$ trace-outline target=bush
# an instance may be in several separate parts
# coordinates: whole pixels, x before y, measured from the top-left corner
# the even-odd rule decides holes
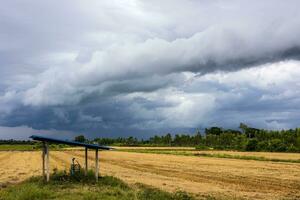
[[[177,191],[176,193],[175,191],[174,198],[176,200],[192,200],[193,198],[185,192],[183,191]]]
[[[258,142],[257,146],[257,150],[260,151],[264,151],[268,150],[269,146],[269,143],[266,141],[260,141],[262,142]]]
[[[246,151],[255,151],[257,148],[258,143],[257,139],[250,139],[247,144],[246,147]]]
[[[124,189],[129,189],[129,187],[126,183],[119,179],[112,176],[104,176],[106,177],[101,177],[101,181],[98,183],[104,185],[109,185],[114,187],[118,187]]]
[[[279,139],[272,139],[269,144],[269,151],[274,152],[283,152],[287,150],[287,148],[285,144]]]
[[[300,150],[296,147],[294,145],[290,145],[287,149],[287,152],[299,152]]]
[[[66,171],[59,171],[54,169],[53,172],[53,174],[51,176],[51,180],[55,182],[77,182],[94,183],[95,181],[95,177],[94,172],[93,170],[89,170],[86,176],[83,170],[73,173],[72,175]]]
[[[137,195],[138,199],[145,200],[152,200],[169,199],[173,199],[172,196],[172,194],[162,191],[156,189],[151,187],[146,187],[139,185],[141,186],[139,186],[141,190],[139,191]]]
[[[199,145],[194,148],[197,150],[208,150],[211,149],[207,146],[203,145]]]

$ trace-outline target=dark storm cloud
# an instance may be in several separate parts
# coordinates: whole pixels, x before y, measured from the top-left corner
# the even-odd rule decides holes
[[[251,71],[252,80],[245,83],[240,90],[238,86],[243,81],[221,84],[214,78],[210,79],[204,74],[226,72],[231,74],[243,69],[269,63],[299,63],[290,60],[300,60],[300,24],[299,1],[197,1],[190,0],[142,1],[88,1],[72,0],[59,1],[55,0],[39,2],[34,0],[26,1],[12,0],[2,2],[0,12],[0,125],[11,126],[28,126],[38,129],[53,129],[78,131],[104,130],[112,134],[116,130],[148,130],[189,128],[214,124],[218,120],[221,124],[233,126],[233,121],[242,118],[251,120],[255,118],[264,121],[261,126],[275,123],[287,127],[294,126],[298,116],[291,114],[292,122],[287,124],[287,116],[280,117],[281,112],[298,108],[283,104],[281,99],[274,98],[278,92],[286,92],[282,87],[291,87],[291,84],[299,84],[298,77],[273,86],[279,90],[264,89],[252,84],[259,76]],[[274,120],[254,117],[250,111],[256,111],[258,115],[264,112],[275,113]],[[284,100],[294,105],[300,95],[297,93]],[[291,67],[289,73],[297,73],[298,67]],[[268,70],[260,72],[271,80]],[[232,120],[222,118],[229,114]],[[255,103],[251,99],[263,98]],[[265,67],[276,71],[277,68]],[[201,84],[194,84],[199,79]],[[229,110],[235,110],[235,115]]]

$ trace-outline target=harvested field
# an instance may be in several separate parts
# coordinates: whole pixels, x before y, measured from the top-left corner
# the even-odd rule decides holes
[[[196,150],[195,148],[191,147],[114,147],[117,149],[123,151],[130,151],[139,152],[149,151],[151,154],[151,151],[155,153],[163,153],[172,154],[172,153],[176,154],[176,153],[180,154],[180,153],[188,155],[191,154],[202,154],[221,155],[242,156],[254,157],[270,159],[289,160],[299,160],[300,162],[300,153],[292,153],[270,152],[246,152],[232,151],[210,150]]]
[[[145,150],[195,150],[195,148],[193,147],[126,147],[120,146],[122,147],[114,147],[112,148],[123,150],[130,149],[143,150],[147,149]]]
[[[292,160],[300,160],[300,153],[287,153],[269,152],[245,152],[227,151],[195,151],[195,153],[199,153],[216,154],[224,154],[233,155],[248,156],[261,157],[271,159],[275,159]]]
[[[154,186],[168,191],[183,190],[192,193],[199,198],[207,196],[235,198],[256,199],[300,199],[300,164],[296,163],[285,163],[265,161],[261,161],[230,159],[201,157],[171,155],[134,153],[126,152],[108,151],[100,153],[100,171],[102,175],[112,175],[120,178],[129,183],[134,183],[138,182]],[[17,182],[25,179],[32,175],[39,175],[41,172],[41,152],[37,151],[35,152],[0,152],[0,182],[2,185],[8,182]],[[84,151],[50,151],[51,168],[68,169],[72,157],[76,157],[83,164]],[[89,152],[89,165],[92,167],[94,163],[94,151]]]

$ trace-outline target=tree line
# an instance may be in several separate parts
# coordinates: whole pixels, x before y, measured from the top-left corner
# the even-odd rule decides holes
[[[162,135],[156,135],[147,139],[138,139],[134,137],[118,138],[96,138],[88,142],[104,145],[129,146],[170,146],[181,147],[188,146],[195,147],[199,149],[235,150],[242,151],[257,151],[280,152],[300,152],[300,128],[285,130],[271,130],[259,129],[247,126],[246,124],[241,123],[239,127],[241,130],[224,129],[220,127],[214,127],[206,128],[202,135],[198,129],[194,135],[186,134],[176,134],[173,136],[169,133]],[[86,141],[83,135],[74,140],[82,139],[79,141]]]
[[[104,138],[96,138],[88,141],[83,135],[76,136],[73,140],[80,142],[96,143],[96,144],[116,146],[163,146],[186,147],[184,146],[195,147],[198,149],[208,149],[227,150],[250,151],[286,152],[300,152],[300,128],[284,130],[271,130],[259,129],[247,126],[246,124],[241,123],[238,130],[226,129],[219,127],[214,127],[206,128],[202,134],[198,129],[195,134],[177,134],[173,135],[169,133],[162,135],[156,135],[147,139],[139,139],[135,137]],[[29,140],[0,140],[0,144],[23,144],[32,145],[37,144],[37,142]]]
[[[17,144],[18,145],[32,145],[36,144],[36,142],[31,140],[16,140],[12,139],[6,140],[1,140],[0,138],[0,145],[4,144],[13,145]]]

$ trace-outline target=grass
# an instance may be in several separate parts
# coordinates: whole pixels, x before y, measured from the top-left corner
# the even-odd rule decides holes
[[[23,144],[1,144],[0,147],[0,151],[32,151],[37,150],[39,149],[37,145]]]
[[[300,163],[300,160],[298,159],[284,159],[272,158],[268,158],[256,156],[251,156],[237,155],[223,154],[219,154],[201,153],[196,153],[193,155],[198,156],[210,157],[221,158],[239,159],[245,160],[249,160],[264,161],[281,162],[298,163]]]
[[[0,144],[0,151],[32,151],[41,150],[42,148],[42,143],[37,143],[35,144]],[[66,150],[63,148],[68,147],[69,147],[68,145],[56,144],[49,144],[50,150]]]
[[[41,177],[34,177],[22,183],[2,189],[0,189],[0,200],[32,200],[49,199],[72,200],[116,200],[120,199],[125,200],[191,200],[194,198],[184,192],[169,193],[152,187],[141,184],[129,185],[121,180],[114,177],[108,176],[101,177],[98,182],[95,182],[93,173],[91,170],[86,177],[81,173],[74,176],[71,176],[65,172],[56,172],[51,176],[51,180],[49,183],[45,183]]]
[[[195,155],[194,151],[196,150],[187,150],[189,151],[183,150],[175,150],[171,149],[173,150],[157,149],[118,149],[117,151],[129,152],[142,153],[149,153],[162,154],[179,155],[193,156]]]
[[[143,150],[137,149],[123,149],[121,150],[117,150],[120,151],[130,152],[141,153],[145,153],[164,154],[174,155],[189,156],[193,156],[221,158],[235,159],[248,160],[264,161],[279,162],[298,163],[300,163],[300,159],[284,159],[274,158],[270,158],[255,156],[235,155],[226,154],[214,153],[203,153],[205,152],[198,153],[194,151],[179,151],[167,150],[147,149],[141,149]]]

